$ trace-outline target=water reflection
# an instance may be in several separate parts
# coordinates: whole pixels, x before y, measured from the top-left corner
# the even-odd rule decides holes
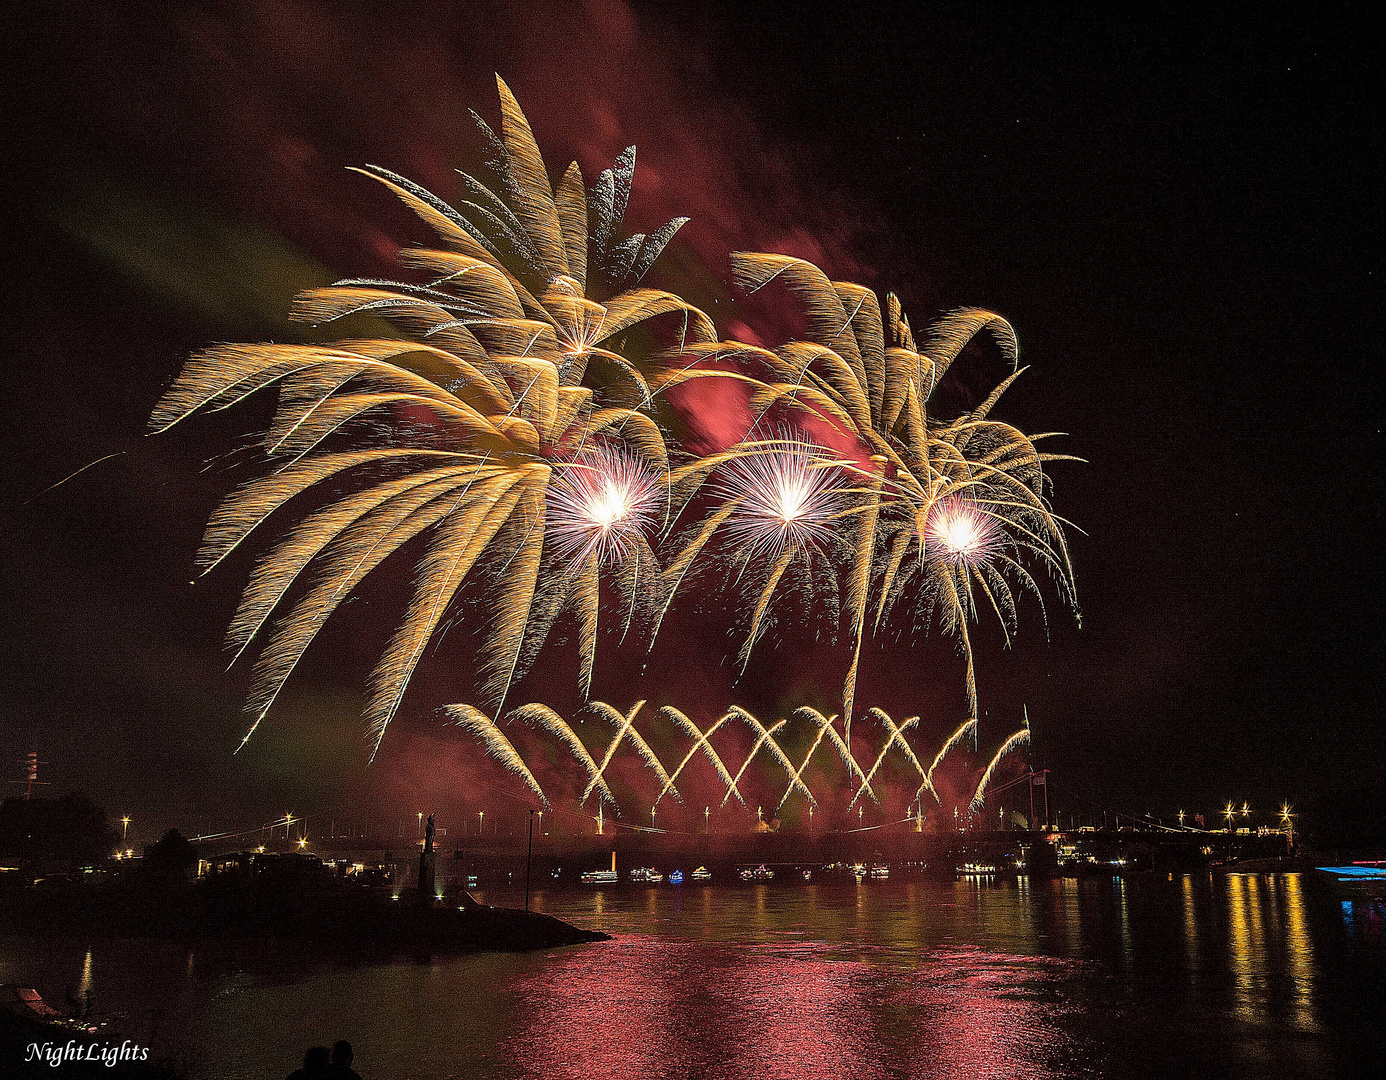
[[[1026,960],[976,949],[935,950],[922,970],[909,973],[880,955],[865,961],[817,959],[821,942],[805,946],[691,947],[685,942],[622,938],[613,946],[618,958],[594,949],[567,952],[517,986],[516,1034],[504,1048],[522,1078],[697,1076],[717,1080],[738,1078],[943,1077],[980,1076],[1027,1078],[1068,1074],[1053,1067],[1071,1039],[1056,1025],[1060,1012],[1042,1000],[1038,988],[1061,980],[1069,963],[1041,958]]]
[[[1316,972],[1313,957],[1312,944],[1307,921],[1300,874],[1280,875],[1278,883],[1285,897],[1282,939],[1285,944],[1288,970],[1293,982],[1295,1003],[1294,1018],[1297,1027],[1305,1031],[1318,1031],[1318,1026],[1314,1013],[1314,984]]]
[[[1192,874],[1183,874],[1181,881],[1181,891],[1186,970],[1190,984],[1196,984],[1199,967],[1199,948],[1197,918],[1194,903],[1194,891]]]
[[[1317,893],[1297,874],[1033,881],[885,883],[535,890],[534,909],[617,934],[614,942],[521,956],[488,955],[375,965],[271,945],[204,944],[193,950],[162,943],[0,939],[0,980],[36,986],[53,1001],[81,983],[101,988],[101,1009],[126,1013],[137,1028],[171,1034],[216,1080],[285,1075],[309,1046],[348,1037],[356,1046],[362,1075],[391,1080],[465,1076],[493,1080],[551,1077],[883,1077],[925,1080],[948,1077],[1261,1076],[1317,1078],[1345,1074],[1350,1045],[1368,1046],[1386,992],[1382,902]],[[521,892],[478,899],[519,906]]]
[[[1229,964],[1235,979],[1236,1015],[1245,1025],[1256,1026],[1281,1021],[1284,1004],[1290,1005],[1288,1019],[1297,1029],[1310,1032],[1318,1030],[1314,1007],[1315,970],[1300,875],[1279,875],[1267,882],[1258,875],[1229,874],[1226,878],[1226,899],[1229,921]],[[1278,991],[1286,985],[1292,988],[1289,1002],[1284,1001]],[[1287,979],[1275,978],[1282,970]]]

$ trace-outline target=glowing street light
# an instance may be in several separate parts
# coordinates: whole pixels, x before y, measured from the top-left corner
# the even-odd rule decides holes
[[[1177,814],[1178,821],[1182,829],[1183,825],[1185,816],[1185,811],[1182,809],[1180,809]]]
[[[526,858],[525,881],[525,913],[528,914],[529,910],[530,880],[530,870],[532,858],[532,847],[534,820],[536,813],[540,817],[542,830],[542,811],[535,809],[530,809],[527,853]]]
[[[131,819],[129,816],[125,816],[121,818],[122,826],[123,824],[122,841],[124,843],[128,835],[128,827]]]
[[[482,833],[484,821],[484,809],[478,812],[479,825],[478,836],[480,837]]]

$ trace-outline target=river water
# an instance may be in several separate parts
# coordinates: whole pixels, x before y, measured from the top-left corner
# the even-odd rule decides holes
[[[193,1075],[231,1079],[287,1076],[309,1045],[351,1039],[364,1080],[445,1078],[768,1078],[1346,1077],[1386,1075],[1386,901],[1343,897],[1298,874],[1176,875],[1082,880],[804,885],[624,887],[535,893],[533,907],[615,935],[613,941],[539,953],[371,963],[325,958],[282,944],[179,946],[161,942],[0,939],[0,981],[37,986],[59,1003],[86,973],[100,1010],[123,1012],[125,1032],[173,1050]],[[489,894],[486,903],[519,904],[520,894]]]

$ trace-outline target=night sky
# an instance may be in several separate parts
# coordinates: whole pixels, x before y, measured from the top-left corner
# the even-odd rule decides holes
[[[145,437],[148,412],[189,354],[211,342],[302,338],[283,316],[293,292],[345,276],[398,276],[393,253],[429,236],[354,164],[379,163],[444,194],[480,150],[466,109],[496,120],[495,71],[516,91],[554,176],[576,156],[589,180],[631,141],[640,148],[628,224],[646,230],[679,213],[693,217],[657,273],[713,316],[724,335],[778,342],[795,324],[772,306],[738,303],[730,285],[729,250],[779,251],[815,260],[832,276],[899,293],[916,328],[964,303],[998,310],[1018,329],[1026,372],[997,414],[1027,431],[1066,431],[1053,447],[1088,460],[1052,465],[1055,510],[1069,520],[1083,626],[1051,598],[1047,631],[1031,598],[1011,649],[985,620],[977,636],[984,742],[999,743],[1029,708],[1036,763],[1049,766],[1063,803],[1172,814],[1246,799],[1258,810],[1379,781],[1383,772],[1381,592],[1382,444],[1380,417],[1381,89],[1364,5],[1321,4],[1288,20],[1225,14],[1072,15],[969,5],[758,17],[740,3],[686,8],[596,2],[579,14],[511,15],[506,5],[168,4],[58,4],[8,16],[9,74],[19,92],[6,132],[6,382],[0,568],[4,597],[0,776],[16,780],[35,742],[54,793],[78,788],[152,833],[252,826],[286,811],[328,813],[352,804],[412,815],[416,803],[472,809],[486,797],[466,789],[476,752],[432,712],[452,696],[467,642],[440,649],[370,767],[359,717],[361,684],[390,625],[388,588],[367,591],[322,641],[278,711],[239,755],[246,671],[228,671],[220,639],[252,562],[246,557],[191,585],[202,526],[221,497],[255,472],[244,450],[272,399]],[[636,697],[746,703],[767,719],[793,704],[831,702],[833,650],[812,658],[787,628],[738,687],[721,658],[731,639],[687,616],[655,648],[653,681],[628,657],[599,667],[594,693],[624,708]],[[949,642],[871,646],[859,705],[878,704],[941,737],[961,719],[961,664]],[[523,689],[561,698],[575,662],[560,651]],[[985,392],[1003,369],[981,357],[952,390],[963,399]]]

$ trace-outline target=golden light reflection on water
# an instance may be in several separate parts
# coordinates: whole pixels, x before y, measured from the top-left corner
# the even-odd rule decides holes
[[[1295,1019],[1297,1028],[1307,1031],[1317,1031],[1319,1027],[1315,1014],[1314,999],[1314,987],[1316,972],[1302,891],[1301,874],[1280,875],[1280,882],[1285,897],[1283,935],[1287,956],[1287,965],[1295,987]]]
[[[1225,879],[1225,900],[1229,914],[1228,961],[1234,980],[1236,1018],[1251,1026],[1287,1022],[1297,1029],[1308,1032],[1318,1031],[1314,1002],[1316,972],[1302,892],[1302,882],[1300,874],[1279,874],[1266,881],[1259,875],[1228,874]],[[1283,968],[1293,988],[1288,1015],[1282,1015],[1269,975],[1279,969],[1279,955],[1283,949]]]
[[[1230,874],[1226,876],[1229,914],[1229,965],[1234,978],[1236,1016],[1245,1022],[1253,1022],[1256,1018],[1253,996],[1252,979],[1256,961],[1262,955],[1251,936],[1247,911],[1247,892],[1245,875]]]
[[[1199,956],[1197,918],[1194,903],[1194,892],[1192,874],[1183,874],[1181,881],[1182,911],[1187,974],[1190,984],[1197,984],[1200,965]]]
[[[1083,948],[1083,933],[1078,880],[1071,878],[1053,879],[1049,885],[1056,895],[1056,911],[1055,926],[1064,941],[1066,955],[1081,956]]]
[[[1126,877],[1122,877],[1117,880],[1117,888],[1119,908],[1119,922],[1122,954],[1123,960],[1128,968],[1132,965],[1134,958],[1134,953],[1132,941]]]

